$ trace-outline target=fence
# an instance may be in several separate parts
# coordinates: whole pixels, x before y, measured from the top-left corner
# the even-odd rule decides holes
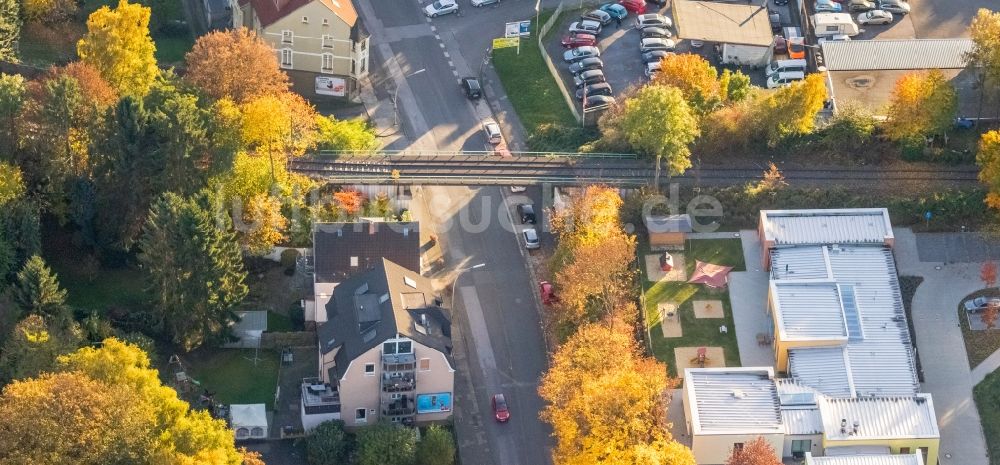
[[[543,39],[552,27],[557,23],[565,5],[564,1],[560,3],[548,20],[539,30],[537,39],[539,48],[541,55],[553,78],[557,84],[567,104],[575,119],[579,122],[583,122],[583,116],[577,108],[573,95],[571,95],[553,62],[545,48]]]

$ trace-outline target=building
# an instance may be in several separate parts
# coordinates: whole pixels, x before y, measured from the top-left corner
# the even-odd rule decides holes
[[[239,0],[240,11],[233,14],[234,27],[242,26],[253,30],[275,50],[280,66],[289,76],[295,91],[312,101],[356,97],[358,93],[358,80],[366,76],[369,70],[369,35],[350,0]]]
[[[409,270],[421,270],[419,227],[418,222],[358,222],[354,223],[316,223],[313,228],[313,250],[312,254],[313,276],[313,297],[304,301],[305,321],[319,323],[327,321],[327,305],[337,284],[358,273],[373,269],[385,258]]]
[[[329,320],[318,328],[320,371],[318,378],[303,381],[302,423],[308,431],[326,419],[342,419],[348,427],[360,427],[380,420],[410,424],[420,424],[447,420],[451,416],[455,366],[451,356],[452,347],[450,317],[434,293],[430,280],[387,259],[383,259],[375,266],[340,283],[333,291],[333,298],[327,303]]]
[[[765,66],[773,54],[773,37],[766,3],[753,5],[749,3],[728,3],[708,1],[676,0],[672,3],[674,20],[679,38],[691,40],[698,40],[718,45],[722,63],[727,64],[754,66]]]
[[[909,73],[938,69],[955,87],[958,97],[958,115],[962,117],[977,117],[979,113],[980,96],[975,72],[966,68],[965,54],[973,48],[972,39],[957,38],[953,39],[907,39],[840,41],[825,41],[821,43],[823,64],[828,72],[828,88],[834,109],[850,104],[863,106],[879,115],[884,115],[884,110],[899,78]]]
[[[230,331],[235,340],[224,344],[223,347],[228,348],[259,348],[261,339],[264,332],[267,331],[267,311],[241,311],[236,313],[238,320],[230,325]]]
[[[923,465],[923,461],[919,452],[907,455],[894,455],[872,454],[832,456],[814,457],[810,454],[805,455],[805,465]]]
[[[688,234],[693,230],[691,218],[689,214],[666,215],[657,215],[649,214],[644,216],[644,223],[649,235],[649,239],[651,247],[674,248],[683,248]]]
[[[240,9],[236,0],[202,0],[205,16],[206,24],[209,29],[225,29],[230,27],[234,24],[233,12]]]

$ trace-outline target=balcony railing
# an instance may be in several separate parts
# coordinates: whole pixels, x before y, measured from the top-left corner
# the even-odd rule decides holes
[[[301,387],[303,408],[304,407],[306,414],[335,413],[340,411],[340,398],[338,390],[335,387],[323,382],[317,378],[307,378],[303,380]]]
[[[382,385],[383,392],[406,392],[415,390],[415,377],[401,377],[383,376]]]

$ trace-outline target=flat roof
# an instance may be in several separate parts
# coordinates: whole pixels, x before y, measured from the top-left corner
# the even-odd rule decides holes
[[[877,115],[884,116],[886,107],[895,88],[896,82],[905,75],[913,73],[913,70],[842,70],[829,72],[829,82],[831,90],[831,98],[835,100],[838,109],[850,104],[863,106]],[[958,116],[975,117],[978,111],[979,95],[976,85],[976,72],[968,69],[942,69],[942,75],[955,87],[958,97]],[[865,41],[849,41],[853,42],[867,42]]]
[[[940,435],[933,407],[933,402],[929,394],[918,394],[913,396],[893,397],[873,397],[845,398],[821,397],[818,402],[824,425],[824,434],[827,440],[857,440],[919,438],[938,438]]]
[[[823,434],[823,424],[818,407],[817,400],[819,395],[812,388],[801,385],[790,379],[780,379],[776,381],[781,409],[782,421],[787,435],[808,435]]]
[[[874,40],[826,41],[820,44],[824,59],[824,66],[831,71],[856,70],[914,70],[937,69],[962,69],[966,67],[965,55],[974,48],[974,42],[966,37],[952,39],[908,39]]]
[[[833,282],[801,282],[773,280],[771,286],[773,308],[778,325],[776,329],[781,335],[781,340],[847,340],[848,333],[837,285]]]
[[[760,221],[765,241],[777,245],[846,244],[876,243],[881,244],[894,237],[887,208],[859,208],[855,209],[778,210],[761,210]]]
[[[806,455],[805,465],[923,465],[923,460],[920,452],[915,452],[911,454],[870,454],[848,455],[830,455],[818,457],[813,457],[808,451]]]
[[[772,368],[689,368],[684,371],[684,386],[691,404],[691,421],[693,434],[733,434],[756,433],[780,433],[784,431],[779,405],[779,401]]]
[[[766,6],[708,1],[677,0],[673,2],[673,15],[679,38],[700,40],[713,42],[771,47],[774,36],[771,29]]]

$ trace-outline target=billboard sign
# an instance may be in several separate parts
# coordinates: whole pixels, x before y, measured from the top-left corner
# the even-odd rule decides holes
[[[346,96],[347,90],[346,79],[328,76],[317,76],[315,79],[315,90],[316,94],[342,97]]]
[[[452,409],[452,393],[433,393],[431,394],[418,394],[416,397],[417,414],[450,412]]]
[[[530,37],[530,30],[531,20],[524,21],[508,22],[505,27],[505,37],[511,38],[512,37]]]
[[[499,49],[513,47],[519,47],[519,37],[514,37],[512,38],[497,38],[493,39],[492,47],[494,50]]]

